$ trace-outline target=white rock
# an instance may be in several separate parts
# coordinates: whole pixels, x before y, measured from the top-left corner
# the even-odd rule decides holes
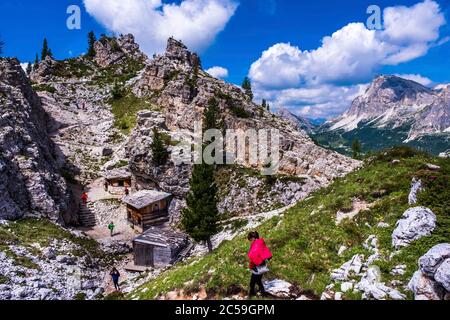
[[[436,165],[430,164],[426,164],[427,169],[434,171],[438,171],[442,168],[441,167]]]
[[[397,249],[408,246],[412,242],[421,238],[429,235],[433,232],[436,227],[436,215],[429,209],[422,207],[416,207],[408,210],[404,213],[402,219],[397,222],[396,227],[392,235],[392,245]]]
[[[450,292],[450,258],[449,258],[442,263],[437,270],[434,277],[435,281],[442,285],[446,290]]]
[[[417,202],[417,196],[420,191],[422,191],[422,184],[421,180],[418,180],[418,181],[414,178],[411,185],[411,190],[408,199],[410,205],[415,205]]]
[[[407,287],[413,292],[415,296],[415,300],[442,300],[444,296],[444,289],[436,282],[425,275],[421,271],[417,271],[412,278]]]
[[[378,300],[384,300],[388,298],[395,300],[405,300],[406,296],[402,294],[397,290],[391,288],[380,282],[381,280],[381,272],[378,266],[373,266],[368,269],[366,273],[362,278],[360,282],[356,285],[356,289],[357,289],[363,292],[366,299],[370,299],[372,298]]]
[[[331,278],[336,281],[343,281],[348,280],[349,276],[354,275],[358,275],[361,271],[363,264],[364,256],[362,255],[357,255],[353,256],[351,260],[350,260],[344,264],[338,269],[333,270],[332,275],[331,273]]]
[[[275,279],[275,280],[264,282],[264,285],[265,291],[275,297],[283,298],[287,298],[291,297],[291,290],[292,284],[289,283],[283,280]]]
[[[390,225],[384,222],[379,222],[381,223],[378,223],[377,227],[379,228],[386,229],[384,228],[389,228],[390,226]]]
[[[48,260],[52,260],[56,258],[56,253],[54,249],[49,247],[47,248],[45,248],[42,252],[45,258],[50,259]]]
[[[353,283],[349,282],[345,282],[341,284],[341,290],[344,294],[345,293],[352,290],[353,288]]]
[[[433,278],[439,267],[446,259],[450,258],[450,244],[441,244],[437,245],[431,249],[423,256],[419,259],[419,263],[420,269],[424,274],[431,278]]]
[[[335,298],[333,299],[338,301],[342,300],[342,295],[344,295],[340,292],[337,292],[334,297]]]
[[[338,256],[342,256],[344,252],[348,250],[348,247],[344,246],[343,244],[339,249],[338,252]]]

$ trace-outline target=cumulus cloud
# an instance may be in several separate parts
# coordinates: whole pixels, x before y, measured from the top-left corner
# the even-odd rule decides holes
[[[314,50],[303,50],[288,43],[280,43],[274,45],[262,53],[261,57],[251,65],[249,74],[257,91],[263,96],[269,91],[277,97],[272,103],[285,103],[289,105],[277,105],[289,108],[293,103],[292,99],[277,96],[290,96],[290,89],[300,93],[299,88],[308,88],[310,94],[316,93],[321,95],[329,91],[322,88],[333,88],[335,100],[330,99],[329,104],[319,102],[312,104],[310,100],[301,95],[298,98],[300,103],[309,106],[303,110],[325,109],[328,104],[330,110],[329,116],[335,115],[336,110],[341,109],[342,102],[346,100],[353,95],[347,93],[355,91],[355,84],[364,84],[371,80],[376,73],[385,65],[395,65],[412,60],[426,54],[430,48],[445,42],[445,38],[440,39],[439,29],[446,24],[445,18],[438,4],[431,0],[426,0],[411,7],[399,6],[386,8],[383,13],[385,25],[383,30],[370,30],[362,23],[350,23],[331,35],[323,38],[321,46]],[[426,78],[414,78],[426,83]]]
[[[83,0],[87,11],[91,15],[109,30],[115,33],[133,33],[141,47],[147,54],[160,53],[165,49],[167,39],[171,36],[182,41],[195,51],[201,51],[210,45],[215,38],[225,27],[237,8],[237,3],[232,0],[184,0],[178,3],[165,3],[161,0]]]
[[[223,79],[227,78],[229,74],[228,70],[225,68],[219,66],[215,66],[206,70],[207,73],[216,78]]]
[[[432,80],[419,74],[394,74],[397,76],[405,79],[414,81],[425,86],[431,87],[434,83]]]

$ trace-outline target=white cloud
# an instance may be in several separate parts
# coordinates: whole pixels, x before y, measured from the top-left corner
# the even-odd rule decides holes
[[[232,0],[184,0],[179,3],[164,3],[160,0],[83,0],[88,13],[112,32],[119,33],[133,33],[142,49],[149,55],[162,52],[165,48],[167,39],[171,36],[181,40],[193,50],[200,51],[209,46],[215,38],[225,27],[237,8],[237,4]]]
[[[24,63],[20,63],[20,65],[24,72],[26,72],[27,68],[29,64],[28,62]]]
[[[430,79],[419,74],[394,74],[397,76],[405,79],[414,81],[425,86],[431,87],[432,86],[434,82]]]
[[[351,23],[342,28],[331,35],[323,38],[321,46],[314,50],[303,51],[299,48],[288,43],[278,43],[263,52],[260,58],[252,64],[249,74],[257,91],[263,92],[270,91],[289,98],[290,88],[298,93],[299,88],[307,88],[309,94],[330,94],[322,88],[331,88],[342,95],[332,95],[327,103],[319,102],[312,104],[308,104],[309,108],[303,110],[312,110],[316,107],[324,111],[328,105],[331,114],[335,113],[349,96],[344,92],[351,92],[354,84],[359,84],[369,82],[380,68],[386,65],[396,65],[400,63],[410,61],[426,54],[430,48],[445,42],[440,37],[439,30],[446,22],[438,4],[430,0],[426,0],[411,7],[398,6],[384,9],[385,30],[370,30],[362,23]],[[292,107],[294,100],[275,96],[271,103],[286,103],[278,107]],[[310,99],[302,95],[298,97],[298,104],[310,103]],[[415,77],[422,82],[428,79]]]
[[[207,73],[216,78],[223,79],[228,77],[229,73],[227,69],[219,66],[215,66],[206,70]]]

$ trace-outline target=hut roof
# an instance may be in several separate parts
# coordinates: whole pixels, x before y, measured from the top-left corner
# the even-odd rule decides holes
[[[177,232],[173,230],[156,228],[152,227],[147,230],[141,235],[134,239],[134,243],[135,242],[157,246],[162,247],[179,247],[187,244],[188,239],[187,235],[180,232]]]
[[[135,193],[124,198],[123,200],[126,204],[130,205],[138,210],[142,209],[149,206],[154,203],[159,201],[165,199],[172,197],[172,195],[168,193],[151,190],[143,190]]]
[[[122,179],[130,179],[132,176],[130,172],[129,172],[127,168],[117,168],[119,169],[114,169],[107,172],[106,171],[105,177],[107,180]]]

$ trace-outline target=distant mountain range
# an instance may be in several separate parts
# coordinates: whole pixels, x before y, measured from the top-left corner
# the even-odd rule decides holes
[[[307,130],[317,143],[343,153],[349,153],[351,145],[356,138],[361,141],[365,152],[378,150],[397,145],[408,145],[433,154],[437,154],[450,149],[450,84],[437,86],[433,90],[418,83],[395,76],[379,76],[373,81],[364,94],[355,99],[348,111],[334,120],[325,123],[318,127],[314,127]]]

